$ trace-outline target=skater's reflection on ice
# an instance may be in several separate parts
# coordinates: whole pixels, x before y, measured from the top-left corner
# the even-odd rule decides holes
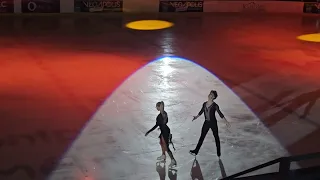
[[[156,169],[159,175],[160,179],[161,180],[165,180],[166,174],[166,167],[165,162],[162,161],[158,161],[156,164]],[[170,180],[177,180],[177,170],[175,169],[168,169],[168,176]]]
[[[204,180],[200,166],[196,158],[195,158],[193,162],[190,175],[191,175],[192,180]],[[221,172],[221,177],[224,178],[227,176],[223,163],[221,159],[219,159],[219,165]],[[218,179],[220,179],[219,177]]]
[[[160,161],[156,163],[156,169],[159,175],[160,179],[161,180],[165,180],[166,174],[165,167],[166,169],[165,162]]]
[[[219,159],[219,166],[221,171],[221,175],[223,179],[224,178],[228,176],[227,175],[223,164],[221,159]]]
[[[204,180],[200,166],[196,158],[195,158],[193,162],[190,174],[192,179],[193,180]]]
[[[168,175],[170,180],[177,180],[177,170],[175,169],[169,169],[168,171]]]

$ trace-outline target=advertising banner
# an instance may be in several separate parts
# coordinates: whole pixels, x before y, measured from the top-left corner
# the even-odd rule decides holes
[[[0,13],[14,13],[14,0],[0,0]]]
[[[22,13],[59,13],[60,11],[60,0],[21,0],[21,7]]]
[[[320,14],[320,3],[304,3],[303,12],[306,13],[311,13]]]
[[[123,0],[74,0],[75,13],[76,12],[122,12],[123,10]]]
[[[250,2],[242,4],[242,10],[240,11],[247,12],[265,12],[266,10],[265,6],[262,4],[258,2]]]
[[[159,8],[159,12],[203,12],[203,8],[204,2],[203,0],[160,0]]]
[[[219,1],[221,0],[215,1],[207,1],[209,0],[205,1],[205,5],[204,12],[208,12],[239,13],[250,13],[254,14],[259,13],[265,14],[266,13],[297,13],[301,14],[302,13],[303,3],[301,2],[292,2],[270,1]]]

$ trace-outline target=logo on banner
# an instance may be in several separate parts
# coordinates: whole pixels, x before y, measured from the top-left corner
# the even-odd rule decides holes
[[[29,2],[27,6],[29,11],[34,12],[37,8],[37,4],[34,2]]]
[[[1,3],[0,1],[0,8],[6,8],[7,6],[7,2],[6,1],[2,1]]]
[[[22,3],[21,8],[22,8],[22,12],[31,13],[59,13],[60,11],[60,1],[58,0],[22,0],[21,3]]]
[[[75,11],[78,12],[106,12],[110,11],[117,12],[122,12],[123,1],[121,0],[75,0]]]
[[[246,12],[263,12],[265,11],[265,7],[264,6],[259,4],[255,2],[251,2],[247,4],[243,4],[242,10]]]
[[[0,13],[13,13],[14,11],[14,5],[13,0],[0,0]]]
[[[190,0],[184,1],[162,1],[160,0],[160,4],[159,9],[160,12],[203,12],[203,1],[188,1]]]

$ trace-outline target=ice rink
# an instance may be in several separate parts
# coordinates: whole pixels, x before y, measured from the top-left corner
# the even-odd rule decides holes
[[[0,97],[0,112],[2,119],[0,123],[0,179],[9,180],[47,179],[52,180],[147,180],[159,179],[184,180],[211,180],[225,177],[279,157],[320,151],[320,116],[318,99],[320,95],[320,44],[297,40],[297,36],[316,32],[316,16],[280,15],[260,16],[229,14],[184,14],[119,16],[114,14],[37,16],[0,16]],[[203,115],[192,123],[192,116],[197,114],[211,89],[217,90],[218,94],[217,102],[232,126],[228,129],[218,116],[218,121],[222,152],[221,160],[217,158],[214,138],[210,130],[203,145],[196,159],[189,154],[189,150],[194,149],[200,136],[201,128],[204,120]],[[146,137],[144,135],[155,123],[155,119],[158,113],[154,105],[159,101],[164,101],[176,149],[174,153],[178,166],[173,170],[168,170],[169,156],[166,164],[158,163],[156,159],[161,153],[158,136],[160,132],[155,130]],[[167,29],[154,31],[139,31],[127,29],[124,24],[132,21],[144,19],[159,19],[174,23],[173,27]],[[270,166],[254,174],[277,171],[279,166]],[[305,162],[293,165],[299,167],[309,166],[312,162]]]

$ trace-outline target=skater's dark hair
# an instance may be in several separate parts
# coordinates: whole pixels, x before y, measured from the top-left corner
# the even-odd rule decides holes
[[[213,94],[215,97],[216,99],[218,96],[217,91],[213,90],[212,91],[211,89],[210,94]]]
[[[164,108],[164,102],[162,101],[159,102],[157,102],[156,105],[158,107],[160,107],[161,103],[162,104]]]

